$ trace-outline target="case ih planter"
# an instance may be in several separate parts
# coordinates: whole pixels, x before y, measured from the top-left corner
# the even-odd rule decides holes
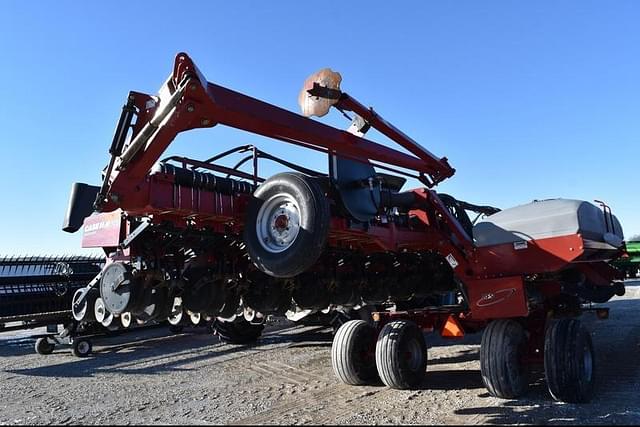
[[[108,315],[133,317],[140,322],[169,317],[175,320],[187,315],[215,318],[215,327],[225,339],[245,342],[259,337],[265,313],[280,313],[296,320],[311,312],[356,309],[365,305],[377,307],[373,323],[351,320],[338,329],[332,349],[333,367],[338,378],[349,384],[363,384],[379,376],[386,385],[398,388],[414,387],[424,379],[427,353],[422,331],[435,331],[455,338],[486,326],[481,345],[481,373],[488,391],[495,396],[513,398],[525,392],[530,365],[543,363],[552,396],[563,401],[587,401],[591,395],[594,369],[590,336],[576,319],[588,301],[603,302],[624,291],[618,271],[608,264],[624,252],[622,228],[606,205],[601,209],[587,202],[563,199],[539,201],[506,210],[473,205],[434,191],[434,186],[455,174],[447,159],[435,156],[373,111],[340,90],[340,75],[325,69],[306,80],[299,99],[304,115],[324,115],[332,106],[353,119],[349,130],[340,130],[206,81],[187,54],[179,53],[172,73],[157,96],[130,91],[109,151],[111,155],[100,187],[74,184],[64,230],[84,229],[84,247],[104,247],[109,263],[74,303],[74,311],[99,300]],[[173,139],[184,130],[218,126],[228,126],[327,153],[328,175],[277,159],[251,146],[239,147],[203,161],[178,156],[158,161]],[[292,170],[264,179],[258,173],[259,159],[278,161]],[[404,149],[404,153],[364,138],[371,126]],[[401,192],[407,176],[418,179],[425,187]],[[219,164],[223,157],[245,153],[234,168]],[[458,297],[445,303],[436,296],[453,293]],[[249,173],[239,169],[246,162],[253,167]],[[472,223],[467,211],[478,212]]]

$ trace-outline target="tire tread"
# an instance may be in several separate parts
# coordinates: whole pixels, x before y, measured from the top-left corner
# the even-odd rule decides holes
[[[521,340],[526,339],[524,329],[517,321],[510,319],[498,319],[493,321],[486,327],[482,337],[480,352],[481,375],[484,384],[490,394],[497,397],[511,399],[522,395],[526,390],[528,384],[526,372],[520,362],[519,346],[523,344]]]
[[[588,402],[592,397],[595,372],[595,359],[593,353],[593,347],[590,335],[577,319],[565,318],[554,322],[548,327],[545,335],[544,356],[544,366],[548,389],[554,399],[569,403],[581,403]],[[583,355],[580,351],[583,343],[586,345],[591,353],[592,367],[592,374],[590,382],[586,382],[580,377],[582,372],[581,360]]]
[[[384,384],[392,388],[399,389],[408,389],[416,387],[423,381],[426,371],[427,358],[426,345],[422,332],[415,323],[409,321],[399,320],[390,322],[384,326],[379,335],[376,347],[376,365],[378,369],[378,373]],[[413,372],[403,367],[400,359],[401,347],[406,339],[412,338],[417,338],[423,351],[424,358],[418,371]]]
[[[331,351],[332,366],[335,374],[343,383],[354,385],[363,385],[369,383],[376,378],[376,373],[375,366],[358,369],[352,357],[354,351],[358,351],[357,346],[362,345],[365,338],[361,335],[370,334],[372,339],[375,340],[375,328],[363,320],[352,320],[343,324],[338,330],[334,338]]]

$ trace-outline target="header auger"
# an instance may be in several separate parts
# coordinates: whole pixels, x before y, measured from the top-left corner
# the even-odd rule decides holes
[[[444,336],[457,337],[486,326],[481,353],[482,377],[489,391],[499,397],[516,397],[526,390],[526,372],[533,363],[544,363],[551,394],[563,401],[588,401],[593,381],[590,338],[576,319],[588,302],[603,302],[624,291],[619,272],[608,264],[624,252],[622,228],[609,209],[602,210],[588,202],[560,199],[539,201],[505,210],[463,202],[432,188],[455,173],[445,157],[437,157],[380,116],[340,89],[341,75],[325,69],[306,80],[299,98],[302,116],[207,81],[188,56],[180,52],[170,76],[156,96],[130,91],[115,133],[101,186],[74,184],[64,229],[71,232],[84,228],[83,247],[103,247],[109,259],[103,271],[87,286],[85,296],[73,302],[79,307],[97,301],[113,316],[130,316],[140,322],[197,315],[214,319],[214,326],[225,339],[245,342],[259,336],[265,314],[285,314],[295,321],[314,311],[335,311],[346,321],[355,310],[372,309],[374,322],[348,321],[337,332],[332,353],[335,374],[344,382],[361,385],[377,375],[390,387],[408,388],[423,380],[426,357],[423,331],[437,331]],[[201,161],[182,156],[159,159],[178,134],[194,128],[228,126],[326,153],[329,173],[311,170],[275,157],[252,146],[242,146]],[[341,130],[304,116],[324,115],[333,106],[352,120],[348,130]],[[264,160],[279,162],[291,171],[266,178],[259,175],[258,164]],[[368,128],[374,128],[409,153],[399,151],[365,138]],[[426,187],[402,191],[407,177],[417,178]],[[233,156],[242,156],[233,167],[221,164]],[[559,357],[569,351],[577,360]]]

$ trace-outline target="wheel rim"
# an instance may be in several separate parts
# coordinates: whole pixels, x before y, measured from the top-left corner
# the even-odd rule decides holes
[[[107,317],[106,308],[102,299],[98,298],[95,303],[95,308],[94,306],[95,313],[95,317],[98,322],[101,322]]]
[[[264,202],[260,208],[257,216],[256,229],[257,236],[260,243],[265,250],[271,253],[280,253],[288,249],[295,242],[300,230],[301,215],[298,203],[288,194],[281,193],[272,197]]]
[[[82,296],[89,291],[83,288],[78,290],[74,295],[72,301],[72,314],[75,320],[81,321],[85,316],[88,309],[88,302],[86,298],[80,307],[76,307],[76,303],[80,298]]]
[[[420,369],[422,361],[423,356],[422,349],[417,340],[411,340],[407,346],[407,350],[405,354],[407,360],[407,364],[410,370],[415,371]]]
[[[183,315],[182,299],[179,297],[175,297],[173,303],[171,312],[168,318],[168,322],[172,325],[177,325],[181,322]]]
[[[126,313],[122,313],[120,317],[121,323],[124,328],[128,328],[131,324],[132,320],[132,316],[130,312],[124,312]]]
[[[199,313],[189,313],[190,321],[193,323],[191,324],[197,325],[200,323],[201,319],[201,314]]]
[[[244,319],[248,322],[251,322],[255,320],[256,316],[256,311],[249,307],[244,307],[243,311],[243,315]]]
[[[89,352],[90,346],[89,348],[89,343],[85,341],[80,341],[77,346],[77,351],[81,354],[85,354]]]
[[[112,325],[114,319],[114,315],[111,313],[109,313],[107,312],[104,318],[101,323],[103,326],[108,327]]]
[[[130,267],[120,262],[115,262],[110,264],[103,270],[103,274],[100,280],[100,294],[103,300],[105,307],[111,312],[115,314],[120,314],[130,309],[133,301],[133,289],[137,285],[133,283],[130,273]]]

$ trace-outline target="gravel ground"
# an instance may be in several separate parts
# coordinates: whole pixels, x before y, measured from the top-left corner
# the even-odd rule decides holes
[[[370,424],[437,424],[640,424],[640,410],[637,406],[637,396],[640,389],[640,282],[629,283],[627,295],[605,304],[611,308],[610,320],[600,322],[585,314],[585,321],[593,331],[597,366],[597,388],[593,403],[580,405],[563,404],[552,401],[543,381],[537,381],[523,399],[503,400],[490,397],[482,385],[478,359],[480,334],[469,335],[462,341],[448,341],[428,335],[429,365],[425,381],[417,391],[399,391],[380,386],[351,387],[338,383],[332,373],[330,359],[331,332],[321,327],[301,327],[282,322],[270,326],[257,345],[248,347],[223,344],[201,330],[179,335],[167,335],[164,328],[146,329],[94,342],[94,355],[84,359],[74,358],[68,348],[59,348],[50,356],[34,354],[32,331],[0,334],[0,424],[218,424],[222,423],[245,424]]]

